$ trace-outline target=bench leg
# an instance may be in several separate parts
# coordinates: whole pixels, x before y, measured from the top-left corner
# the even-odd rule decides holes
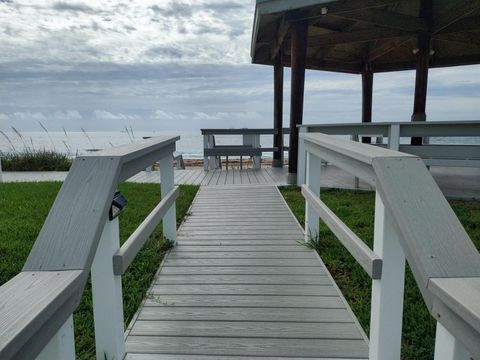
[[[243,156],[240,156],[240,170],[242,170],[243,166]]]
[[[228,173],[228,159],[229,159],[227,155],[226,157],[226,170]]]

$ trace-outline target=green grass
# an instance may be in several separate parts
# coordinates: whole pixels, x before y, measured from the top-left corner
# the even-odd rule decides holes
[[[68,171],[73,161],[65,154],[59,153],[52,151],[36,150],[34,151],[28,151],[16,153],[8,153],[6,154],[0,153],[2,164],[2,169],[5,171]]]
[[[314,246],[339,286],[366,333],[369,334],[371,281],[369,277],[325,225],[321,221],[319,235],[320,239]],[[433,359],[433,353],[435,330],[435,322],[428,312],[412,274],[407,265],[404,305],[402,351],[402,360],[412,360]],[[322,200],[362,239],[372,248],[373,241],[374,209],[375,193],[346,190],[322,190],[321,195]],[[475,244],[480,250],[480,201],[450,201],[451,206]],[[305,203],[298,187],[280,187],[282,193],[294,214],[302,225],[304,224]]]
[[[61,185],[60,181],[48,183],[0,183],[0,286],[21,271],[23,265]],[[164,242],[160,225],[152,235],[122,278],[125,325],[131,320],[147,291],[168,245]],[[122,244],[148,214],[158,202],[160,197],[160,186],[153,184],[137,184],[125,183],[120,186],[120,191],[127,197],[129,204],[120,217],[120,237]],[[77,358],[82,359],[95,359],[91,288],[90,281],[86,288],[80,305],[74,315]],[[181,222],[198,189],[198,186],[180,186],[181,193],[176,203],[177,222]]]

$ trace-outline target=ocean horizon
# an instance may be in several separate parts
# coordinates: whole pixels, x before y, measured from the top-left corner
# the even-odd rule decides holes
[[[140,131],[131,133],[125,131],[97,132],[20,132],[20,135],[12,131],[0,134],[0,152],[4,153],[15,152],[23,152],[27,150],[39,150],[54,151],[67,154],[72,157],[89,153],[96,150],[106,149],[140,140],[145,137],[150,137],[166,135],[180,136],[177,146],[176,153],[181,155],[186,159],[203,159],[203,137],[198,130],[198,134],[185,132]],[[457,137],[453,138],[431,137],[430,144],[455,144],[480,145],[480,139],[472,137]],[[217,135],[216,142],[220,145],[225,144],[240,145],[242,141],[242,135]],[[261,147],[272,147],[273,135],[261,135]],[[264,157],[271,157],[272,153],[264,153]],[[407,143],[409,139],[402,139],[402,143]],[[288,145],[288,136],[285,136],[285,141]]]

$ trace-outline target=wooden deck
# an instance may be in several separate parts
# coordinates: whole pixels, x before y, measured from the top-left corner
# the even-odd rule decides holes
[[[277,168],[266,167],[259,169],[227,169],[229,170],[221,169],[211,170],[207,172],[200,168],[195,168],[184,170],[175,170],[175,184],[198,185],[210,186],[215,185],[252,185],[259,184],[286,185],[287,171],[285,168]],[[129,179],[129,181],[136,182],[158,182],[159,178],[159,173],[155,171],[150,172],[144,171]]]
[[[299,244],[303,237],[303,232],[275,186],[225,186],[221,187],[201,187],[186,220],[178,231],[178,244],[164,259],[148,296],[127,330],[126,342],[127,360],[260,359],[355,359],[368,357],[368,341],[322,262],[315,252]]]

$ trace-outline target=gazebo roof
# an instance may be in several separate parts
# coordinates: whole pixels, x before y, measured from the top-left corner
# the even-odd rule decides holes
[[[282,47],[285,66],[290,66],[290,36],[289,25],[291,21],[308,20],[308,33],[306,67],[313,69],[352,73],[361,73],[365,63],[370,63],[373,72],[381,72],[414,69],[416,63],[417,39],[419,34],[426,33],[431,35],[431,52],[430,67],[442,67],[473,64],[480,64],[480,0],[342,0],[257,0],[252,39],[251,55],[253,63],[273,65],[275,57]],[[419,17],[421,3],[431,3],[431,8],[426,17]]]

